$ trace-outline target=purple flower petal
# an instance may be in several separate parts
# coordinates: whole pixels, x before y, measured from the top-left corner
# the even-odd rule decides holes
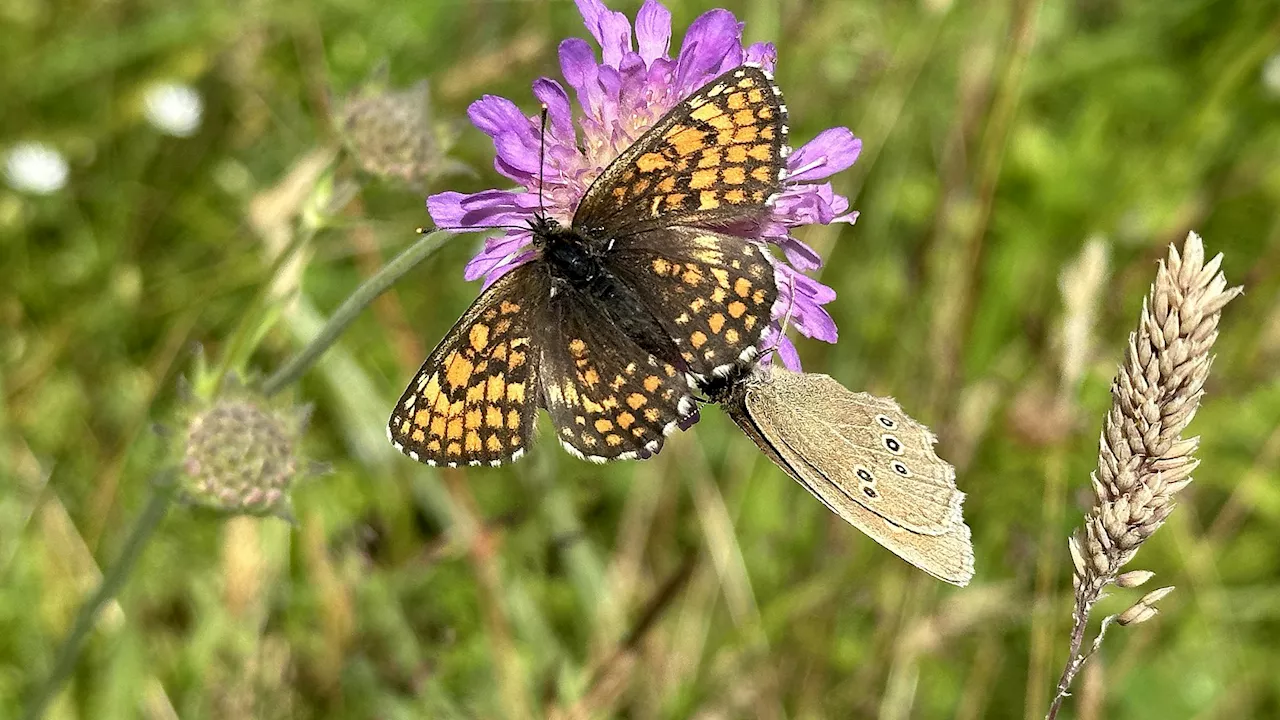
[[[467,265],[464,272],[465,279],[471,281],[491,273],[494,269],[517,256],[521,248],[532,240],[532,234],[527,231],[519,231],[496,236],[486,239],[483,248]]]
[[[745,59],[745,54],[741,44],[741,33],[745,26],[743,23],[739,23],[737,40],[727,51],[722,59],[720,64],[711,74],[707,79],[709,80],[716,76],[742,65]]]
[[[810,300],[798,295],[796,301],[797,309],[793,316],[792,325],[807,337],[835,344],[838,338],[838,331],[834,321],[824,308]]]
[[[775,216],[780,222],[789,227],[811,224],[829,224],[836,221],[852,222],[858,214],[841,216],[848,208],[848,199],[835,193],[830,183],[793,185],[784,190],[775,201]]]
[[[782,336],[777,342],[776,351],[780,358],[784,367],[794,372],[801,372],[803,368],[796,347],[788,337]]]
[[[779,298],[773,309],[774,319],[780,319],[790,313],[792,323],[806,336],[834,343],[838,333],[833,320],[821,306],[836,298],[834,290],[798,272],[787,265],[775,264],[775,277],[779,290]]]
[[[797,269],[803,271],[819,269],[823,263],[822,257],[808,245],[793,237],[788,236],[775,241],[783,250],[788,262]]]
[[[645,0],[636,17],[635,32],[640,55],[647,65],[651,65],[655,60],[666,57],[668,53],[671,33],[671,13],[658,0]]]
[[[745,50],[743,61],[758,64],[767,71],[772,72],[775,68],[777,55],[776,48],[773,43],[763,42],[758,42],[751,45]]]
[[[839,215],[832,220],[833,223],[837,222],[849,224],[855,224],[860,215],[860,211],[851,211],[846,213]]]
[[[580,106],[589,117],[599,119],[603,97],[597,81],[598,69],[594,54],[587,42],[576,38],[563,40],[559,47],[559,56],[562,73],[569,85],[575,89]]]
[[[528,186],[538,173],[539,131],[513,102],[505,98],[486,95],[472,104],[468,109],[468,115],[474,124],[493,138],[496,151],[495,168],[511,179]]]
[[[573,113],[568,94],[560,84],[552,79],[543,77],[535,81],[533,85],[533,92],[540,102],[546,105],[547,109],[551,135],[560,142],[572,145],[576,143],[576,131],[573,125]]]
[[[830,287],[804,274],[792,272],[791,276],[797,290],[797,295],[812,301],[816,305],[824,305],[836,299],[836,292]]]
[[[791,154],[788,160],[788,174],[787,179],[789,183],[804,182],[822,179],[848,168],[856,161],[863,143],[847,128],[839,127],[826,130]]]
[[[632,50],[631,35],[631,26],[624,13],[611,11],[599,0],[576,0],[576,4],[587,28],[601,46],[604,65],[616,67],[623,57]]]
[[[433,221],[438,227],[457,229],[482,229],[505,225],[524,225],[531,219],[537,206],[537,194],[512,192],[504,190],[488,190],[477,193],[465,194],[454,192],[443,192],[430,196],[427,200],[428,211]]]
[[[606,126],[615,126],[618,120],[620,107],[620,98],[623,80],[618,68],[614,66],[603,65],[598,68],[598,83],[604,100],[598,119]]]
[[[654,100],[660,99],[664,111],[674,104],[674,100],[669,102],[665,99],[671,95],[671,86],[676,66],[675,61],[664,57],[652,61],[649,65],[649,70],[646,80],[648,92]]]
[[[688,95],[709,80],[720,67],[726,56],[733,52],[741,53],[740,26],[731,12],[723,9],[714,9],[703,14],[691,24],[684,37],[677,63],[676,82],[681,95]]]
[[[468,115],[474,125],[493,138],[504,135],[528,135],[536,139],[536,133],[529,127],[526,116],[513,101],[499,96],[486,95],[469,106]]]
[[[761,338],[760,345],[766,352],[761,357],[759,361],[761,365],[770,365],[772,361],[772,356],[775,351],[778,355],[787,369],[797,372],[802,370],[800,360],[795,347],[791,340],[781,333],[780,324],[775,322],[763,331]]]
[[[511,270],[527,262],[536,256],[536,252],[532,250],[526,250],[518,254],[503,261],[488,273],[485,277],[483,288],[487,288],[497,280]]]

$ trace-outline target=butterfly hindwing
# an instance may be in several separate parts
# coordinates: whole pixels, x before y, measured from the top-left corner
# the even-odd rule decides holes
[[[714,374],[725,375],[733,368],[751,363],[760,350],[761,335],[770,322],[772,308],[778,296],[771,263],[766,250],[750,240],[709,230],[687,227],[674,227],[642,233],[620,241],[606,262],[611,271],[628,284],[675,342],[696,381]]]
[[[525,451],[532,436],[538,403],[538,337],[543,308],[540,304],[550,288],[544,272],[534,265],[524,265],[502,276],[473,303],[422,365],[397,404],[387,427],[394,446],[413,459],[432,465],[486,464],[495,465],[518,458]]]
[[[764,398],[777,398],[771,420],[780,439],[811,463],[821,468],[822,474],[853,501],[898,526],[917,534],[944,535],[962,521],[963,494],[956,487],[954,467],[940,459],[933,448],[936,439],[928,429],[905,414],[894,400],[849,391],[831,377],[819,374],[797,374],[774,368],[770,382],[747,392],[747,407]]]
[[[590,187],[574,215],[573,228],[614,237],[623,237],[639,231],[676,225],[736,222],[759,218],[767,212],[767,203],[781,188],[788,148],[786,110],[780,91],[768,73],[759,67],[744,65],[720,75],[674,107],[627,150],[614,160]]]
[[[927,429],[904,414],[893,400],[849,391],[828,376],[793,373],[775,367],[748,380],[724,400],[730,416],[775,463],[838,516],[912,564],[949,583],[965,586],[975,573],[971,533],[961,514],[962,493],[956,490],[954,469],[933,452],[934,437]]]
[[[696,422],[697,408],[681,370],[650,355],[612,323],[595,313],[587,298],[574,291],[557,294],[551,315],[555,318],[542,353],[539,368],[545,402],[562,445],[573,455],[597,462],[618,459],[646,458],[659,451],[665,436],[681,425]]]

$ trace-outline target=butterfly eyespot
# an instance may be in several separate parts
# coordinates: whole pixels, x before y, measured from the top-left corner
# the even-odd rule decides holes
[[[855,471],[856,476],[862,481],[869,484],[875,482],[875,478],[871,472],[865,468],[861,467],[857,467]]]
[[[876,416],[876,420],[880,425],[886,429],[894,429],[897,424],[895,421],[885,415],[881,414]]]
[[[872,487],[868,486],[864,486],[862,490],[865,496],[871,499],[875,499],[879,497],[877,491]]]
[[[903,452],[903,448],[901,443],[895,436],[886,434],[882,436],[882,441],[887,450],[888,450],[895,455],[901,455]]]
[[[894,461],[891,466],[895,472],[904,477],[910,477],[911,473],[907,466],[900,461]]]

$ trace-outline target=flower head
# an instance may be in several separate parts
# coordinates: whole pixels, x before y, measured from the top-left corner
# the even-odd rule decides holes
[[[544,165],[540,168],[540,115],[527,116],[512,100],[487,95],[471,105],[468,115],[476,126],[494,139],[496,170],[520,186],[518,190],[488,190],[472,194],[445,192],[428,197],[428,209],[436,226],[482,230],[500,225],[527,227],[539,207],[540,175],[546,214],[566,225],[595,177],[674,106],[713,78],[748,61],[773,71],[777,55],[771,43],[742,44],[742,25],[728,10],[718,9],[703,14],[690,25],[674,58],[670,55],[672,15],[658,0],[646,0],[632,24],[624,14],[611,11],[599,0],[576,0],[586,26],[600,47],[600,58],[584,39],[566,39],[559,47],[561,71],[577,102],[577,113],[568,91],[556,80],[542,77],[533,83],[533,93],[548,110]],[[798,369],[798,358],[789,341],[778,337],[779,322],[785,314],[804,335],[834,343],[837,327],[822,306],[835,298],[834,290],[802,274],[820,267],[822,258],[790,233],[801,225],[853,222],[857,215],[824,178],[853,165],[862,144],[846,127],[824,131],[787,157],[787,178],[766,222],[757,227],[733,230],[778,246],[784,255],[773,264],[780,297],[773,310],[775,323],[770,333],[786,366]],[[466,267],[466,279],[484,278],[488,283],[532,257],[530,231],[521,228],[491,238]]]
[[[403,90],[387,87],[382,71],[341,103],[335,121],[343,141],[362,170],[375,176],[396,180],[417,187],[425,180],[445,174],[463,172],[466,168],[446,156],[450,138],[436,128],[432,118],[428,86],[424,81]]]
[[[50,195],[62,189],[66,184],[69,174],[68,164],[64,156],[54,148],[41,142],[22,142],[9,149],[6,154],[4,166],[4,175],[9,185],[15,189],[35,195]]]
[[[148,88],[143,99],[145,116],[150,124],[163,133],[176,137],[189,137],[195,134],[201,123],[204,108],[203,99],[195,88],[187,84],[175,82],[159,82]]]
[[[185,419],[183,436],[178,439],[181,471],[179,485],[180,495],[187,503],[230,514],[291,516],[290,491],[299,476],[308,472],[308,464],[299,457],[298,448],[306,421],[306,412],[274,407],[265,399],[237,386],[207,403],[198,402]]]

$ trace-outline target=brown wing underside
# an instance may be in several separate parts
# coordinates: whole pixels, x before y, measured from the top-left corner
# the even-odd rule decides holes
[[[961,493],[955,489],[953,469],[932,451],[933,435],[901,412],[892,400],[849,391],[825,375],[794,374],[776,368],[747,390],[741,404],[727,409],[736,423],[787,473],[836,514],[912,564],[945,581],[959,585],[967,585],[973,574],[973,553],[970,531],[960,513]],[[848,443],[849,433],[831,429],[856,425],[863,431],[854,444]],[[884,437],[892,437],[902,453],[886,449]],[[910,478],[899,472],[904,467]]]

